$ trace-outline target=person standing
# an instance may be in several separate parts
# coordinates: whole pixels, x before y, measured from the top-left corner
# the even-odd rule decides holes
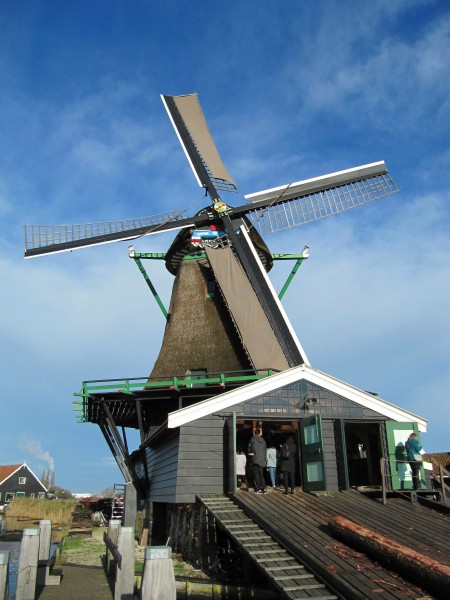
[[[413,490],[419,490],[420,488],[419,478],[422,459],[420,453],[422,447],[417,440],[417,434],[413,432],[410,434],[408,439],[405,443],[405,447],[412,474]]]
[[[266,461],[267,467],[269,474],[272,488],[276,489],[276,477],[277,457],[277,453],[276,448],[274,444],[270,444],[270,446],[266,452]]]
[[[294,495],[295,483],[295,468],[296,446],[293,436],[291,435],[282,445],[280,451],[280,456],[281,470],[283,475],[284,493],[286,496],[289,492],[289,486],[290,488],[290,493]]]
[[[252,464],[255,483],[255,493],[261,494],[267,492],[264,476],[264,468],[266,464],[266,452],[267,448],[266,443],[262,435],[262,431],[258,429],[250,440],[248,448],[248,456],[252,456]]]
[[[247,487],[246,472],[246,460],[247,460],[246,456],[242,451],[242,449],[239,449],[236,458],[236,467],[237,483],[237,487],[243,489]]]

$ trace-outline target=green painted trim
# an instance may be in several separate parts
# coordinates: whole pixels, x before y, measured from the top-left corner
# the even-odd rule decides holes
[[[131,258],[146,259],[151,259],[164,260],[166,255],[165,253],[138,253],[134,252],[131,256]]]
[[[153,295],[166,320],[168,315],[167,311],[158,294],[145,269],[139,257],[136,254],[132,257],[135,262],[144,278]]]
[[[87,422],[87,415],[88,399],[93,397],[93,393],[116,391],[125,395],[130,396],[134,395],[134,391],[143,391],[147,389],[163,389],[180,391],[183,388],[188,388],[196,386],[216,384],[224,388],[229,384],[241,383],[243,384],[263,379],[272,375],[274,370],[269,369],[261,373],[246,375],[238,372],[234,375],[228,375],[225,373],[213,373],[206,377],[192,379],[190,375],[182,376],[176,376],[159,380],[148,381],[148,377],[118,380],[86,381],[82,383],[81,391],[74,393],[74,396],[81,397],[82,401],[74,400],[72,404],[74,412],[83,413],[84,422]]]
[[[283,287],[278,296],[280,300],[282,299],[289,286],[298,270],[304,259],[304,257],[301,257],[297,259],[297,260]]]

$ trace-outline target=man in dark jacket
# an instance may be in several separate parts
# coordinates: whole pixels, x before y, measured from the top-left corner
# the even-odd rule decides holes
[[[259,494],[267,493],[264,475],[264,468],[266,464],[266,443],[262,435],[262,431],[258,429],[255,431],[255,435],[251,439],[248,448],[248,456],[252,456],[252,464],[255,483],[255,492]]]
[[[289,492],[289,485],[291,494],[294,494],[295,484],[295,471],[296,449],[296,445],[292,436],[290,436],[282,445],[280,451],[280,456],[281,470],[283,474],[284,492],[287,496]]]

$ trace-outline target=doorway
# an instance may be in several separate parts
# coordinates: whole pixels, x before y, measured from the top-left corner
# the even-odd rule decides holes
[[[350,487],[381,486],[381,478],[380,459],[382,455],[381,445],[380,424],[371,422],[344,422],[345,438],[345,453],[348,469],[348,483]]]
[[[236,422],[236,449],[238,454],[243,453],[247,456],[249,442],[257,429],[262,429],[263,437],[266,442],[267,448],[274,447],[278,450],[288,437],[292,435],[297,448],[295,482],[297,487],[302,486],[301,467],[301,453],[299,435],[299,421],[268,421],[256,419],[242,420],[238,419]],[[251,461],[247,459],[246,475],[249,487],[253,487],[252,482],[253,478],[251,466]],[[265,471],[266,484],[271,486],[268,472]],[[277,469],[277,485],[281,485],[281,480]]]

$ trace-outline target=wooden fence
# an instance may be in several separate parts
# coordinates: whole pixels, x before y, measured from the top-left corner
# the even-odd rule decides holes
[[[106,547],[106,565],[107,574],[115,579],[114,592],[114,600],[133,600],[135,582],[134,569],[135,565],[134,546],[134,530],[130,527],[121,527],[120,520],[111,520],[108,527],[108,532],[104,532],[104,540]],[[145,557],[143,574],[141,583],[140,600],[176,600],[176,586],[172,560],[172,552],[169,546],[145,547]]]
[[[35,600],[36,586],[55,585],[60,584],[60,575],[50,575],[51,560],[50,556],[51,542],[51,520],[41,520],[38,528],[24,529],[22,539],[19,558],[15,600]],[[0,552],[0,600],[8,600],[9,594],[9,585],[8,580],[10,552]]]

